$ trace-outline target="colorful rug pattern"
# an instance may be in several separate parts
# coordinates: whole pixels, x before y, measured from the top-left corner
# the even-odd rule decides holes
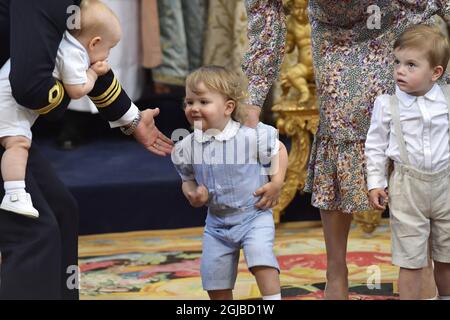
[[[81,299],[208,299],[207,294],[201,288],[200,265],[202,228],[123,233],[80,237]],[[275,245],[274,249],[281,268],[282,299],[322,299],[325,284],[326,258],[322,229],[316,222],[306,223],[282,223],[277,229]],[[369,238],[356,226],[352,227],[348,247],[348,261],[351,299],[396,299],[396,280],[398,268],[390,264],[390,235],[387,220]],[[259,299],[260,294],[253,276],[248,270],[241,252],[238,276],[234,292],[235,299]]]

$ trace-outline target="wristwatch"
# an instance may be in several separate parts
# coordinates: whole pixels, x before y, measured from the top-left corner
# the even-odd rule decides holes
[[[126,135],[131,135],[133,134],[141,119],[141,113],[139,110],[138,113],[136,117],[132,120],[132,122],[125,126],[120,127],[120,130]]]

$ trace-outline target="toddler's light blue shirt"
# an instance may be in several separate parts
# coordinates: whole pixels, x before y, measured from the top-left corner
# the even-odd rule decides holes
[[[208,204],[209,212],[216,214],[226,214],[249,210],[260,200],[252,194],[259,188],[269,181],[268,174],[272,158],[279,152],[278,132],[274,127],[259,123],[255,129],[244,126],[235,121],[230,120],[222,132],[215,134],[210,134],[196,130],[177,143],[172,154],[172,160],[183,181],[195,180],[199,185],[203,185],[209,190],[209,199]]]

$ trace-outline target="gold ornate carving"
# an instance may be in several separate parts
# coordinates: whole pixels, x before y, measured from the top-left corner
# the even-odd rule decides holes
[[[304,186],[306,177],[306,168],[308,163],[312,137],[317,132],[319,118],[317,109],[315,106],[316,102],[313,95],[306,104],[298,105],[298,100],[291,101],[287,100],[281,102],[277,104],[272,108],[273,112],[277,114],[277,127],[281,133],[291,138],[291,146],[289,154],[287,174],[278,205],[274,209],[274,219],[277,224],[280,220],[280,214],[290,203],[298,191],[301,192]]]
[[[288,136],[291,140],[287,173],[279,203],[273,210],[275,223],[280,222],[280,216],[298,192],[303,190],[306,178],[307,168],[312,140],[312,136],[317,132],[319,117],[315,88],[310,39],[311,31],[307,15],[307,0],[285,0],[285,5],[290,13],[287,22],[287,38],[286,42],[287,54],[281,72],[280,82],[276,85],[275,94],[275,103],[272,110],[277,118],[276,124],[281,134]],[[354,214],[354,220],[360,224],[365,232],[369,234],[378,226],[381,216],[380,211],[369,211]]]
[[[382,215],[382,211],[375,210],[372,210],[368,211],[360,212],[353,214],[353,218],[356,223],[358,223],[366,234],[369,235],[375,230],[380,223]]]
[[[293,88],[299,93],[298,104],[306,103],[312,97],[307,83],[314,83],[314,73],[312,63],[311,40],[311,28],[308,22],[307,11],[307,0],[292,0],[287,4],[290,8],[291,14],[288,18],[287,23],[286,50],[288,54],[297,49],[297,63],[281,74],[281,88],[284,96],[287,96],[288,92]]]

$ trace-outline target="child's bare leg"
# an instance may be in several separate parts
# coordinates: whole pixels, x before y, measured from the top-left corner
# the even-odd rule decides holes
[[[233,294],[231,289],[226,289],[222,290],[212,290],[208,291],[208,294],[211,300],[233,300]]]
[[[436,285],[434,277],[434,273],[432,261],[430,257],[429,256],[428,266],[422,269],[421,276],[421,291],[420,295],[421,299],[432,299],[436,297],[437,292]]]
[[[400,270],[398,283],[399,289],[400,300],[417,300],[421,298],[422,284],[422,269],[407,269],[401,267]]]
[[[262,266],[256,266],[251,268],[251,270],[255,277],[257,282],[258,287],[263,297],[279,295],[281,291],[280,286],[279,274],[278,270],[272,267]]]
[[[2,159],[1,164],[1,170],[3,179],[5,182],[10,181],[25,181],[25,174],[28,157],[28,151],[31,145],[31,141],[27,138],[22,136],[13,136],[11,137],[5,137],[1,138],[1,144],[5,149]]]
[[[436,282],[439,294],[439,296],[443,296],[450,297],[450,263],[444,263],[435,261],[434,267],[435,277]]]
[[[333,211],[321,210],[321,217],[323,228],[326,247],[327,259],[327,271],[326,275],[327,281],[325,292],[325,299],[330,300],[344,300],[348,299],[348,271],[346,263],[347,241],[352,219],[352,215],[337,211]]]
[[[39,213],[33,206],[30,194],[27,193],[25,189],[25,175],[28,156],[28,151],[31,145],[31,141],[27,138],[22,136],[12,136],[10,137],[3,137],[0,142],[5,149],[2,157],[1,166],[2,175],[4,182],[4,186],[5,194],[0,204],[0,208],[3,210],[16,213],[31,218],[39,218]]]

